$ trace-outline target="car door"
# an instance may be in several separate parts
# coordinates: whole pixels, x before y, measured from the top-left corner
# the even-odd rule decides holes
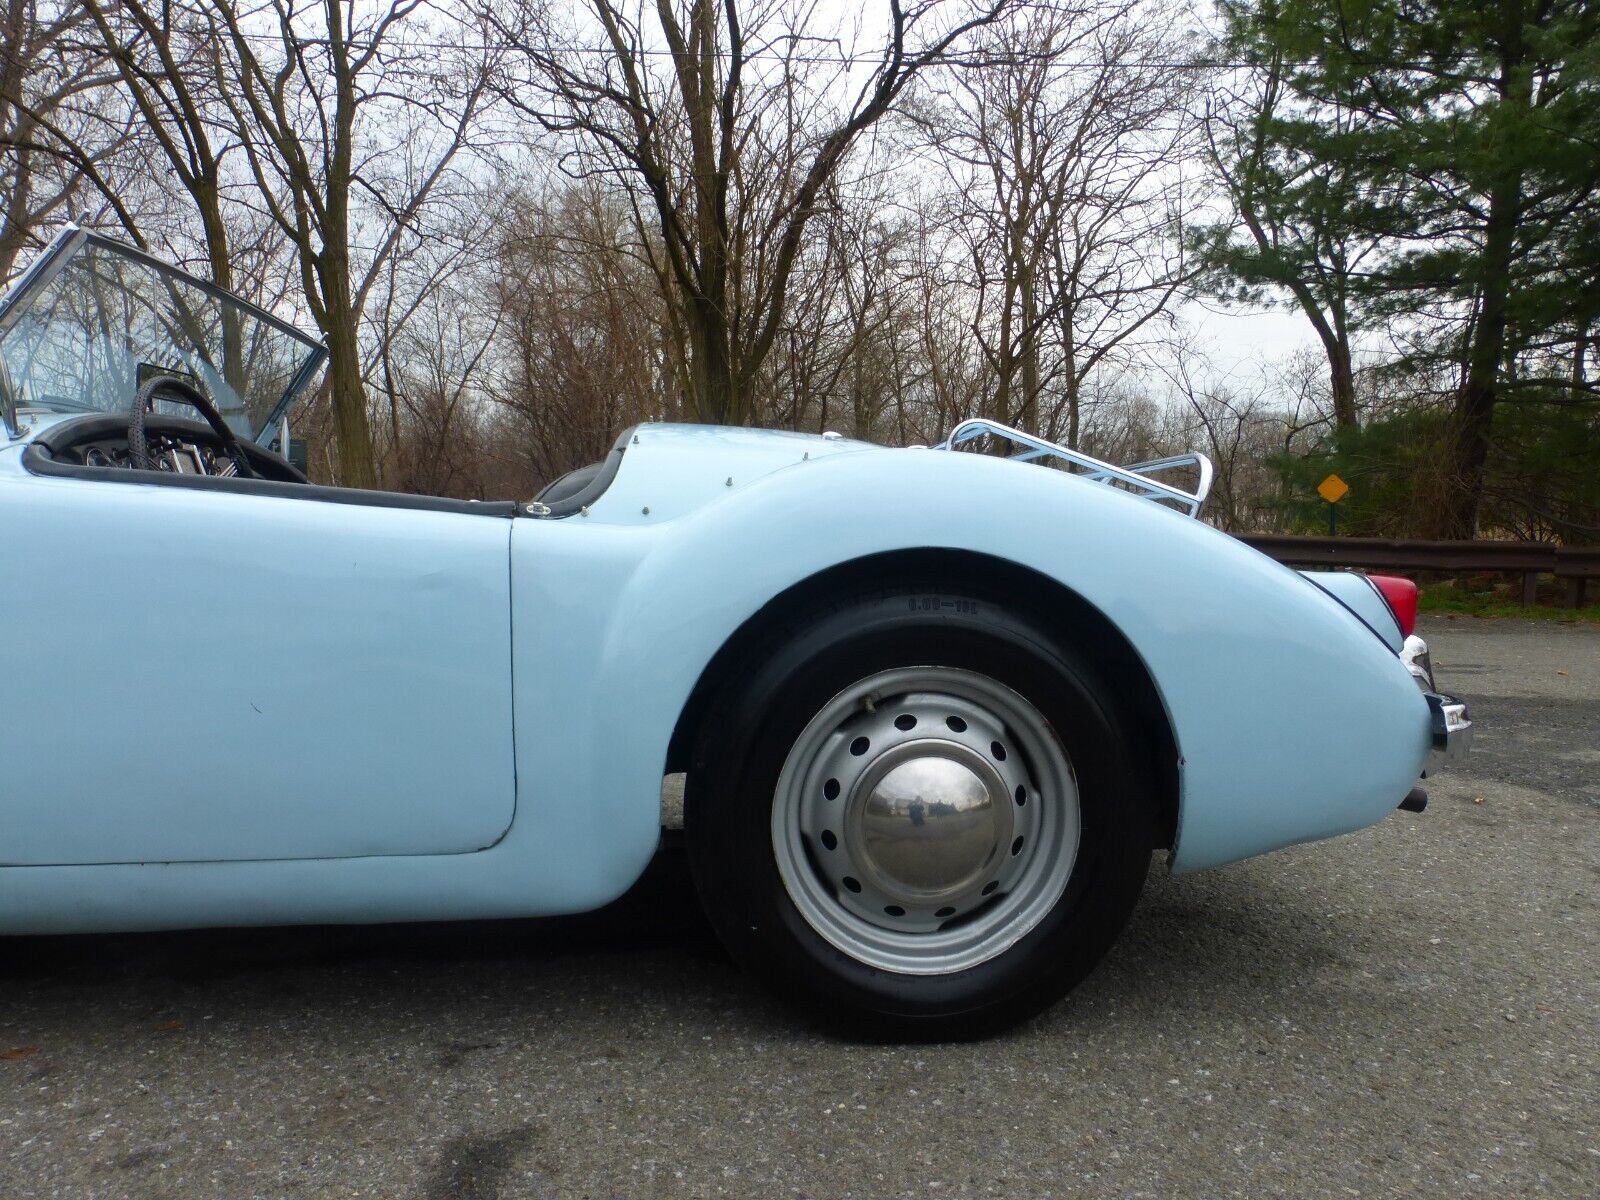
[[[446,511],[329,500],[321,488],[296,499],[228,491],[31,476],[14,448],[0,458],[0,864],[82,864],[466,853],[494,843],[511,823],[515,798],[512,744],[508,519],[504,509],[445,504]]]

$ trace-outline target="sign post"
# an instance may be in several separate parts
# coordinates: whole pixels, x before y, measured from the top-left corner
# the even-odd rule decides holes
[[[1329,536],[1336,536],[1338,524],[1337,514],[1339,502],[1348,494],[1350,487],[1335,473],[1330,473],[1317,487],[1318,494],[1326,501],[1328,508]]]

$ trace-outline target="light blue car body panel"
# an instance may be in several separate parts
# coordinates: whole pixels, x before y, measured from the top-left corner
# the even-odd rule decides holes
[[[1405,635],[1393,611],[1364,574],[1345,571],[1333,572],[1305,571],[1300,574],[1331,595],[1353,613],[1398,654],[1404,645]]]
[[[0,865],[466,853],[494,843],[511,825],[515,800],[512,739],[509,520],[32,476],[11,449],[0,453],[0,607],[11,635],[0,639]]]
[[[293,550],[332,563],[313,542],[354,543],[369,526],[386,530],[376,588],[399,589],[403,599],[367,598],[377,608],[403,613],[434,580],[446,527],[462,530],[467,558],[492,536],[509,539],[507,625],[515,755],[515,817],[480,849],[473,845],[506,811],[481,802],[491,769],[422,803],[375,813],[377,790],[360,791],[347,824],[325,814],[321,857],[0,867],[0,930],[51,931],[330,921],[377,921],[548,914],[593,908],[619,895],[639,876],[659,841],[659,789],[672,732],[705,665],[738,627],[779,593],[837,564],[907,549],[954,548],[1012,561],[1060,581],[1106,615],[1135,648],[1155,683],[1179,748],[1180,809],[1174,870],[1197,869],[1366,826],[1389,814],[1419,776],[1431,741],[1427,703],[1390,647],[1329,593],[1224,534],[1147,501],[1063,473],[975,454],[884,448],[836,439],[688,426],[643,426],[627,449],[614,482],[585,512],[557,519],[455,516],[301,501],[189,493],[219,514],[193,552],[189,593],[235,604],[235,629],[278,655],[258,676],[284,697],[307,687],[310,664],[329,656],[318,683],[350,698],[380,650],[350,599],[314,630],[285,607],[265,568],[252,575],[253,596],[208,575],[258,542],[291,577]],[[347,705],[338,733],[370,751],[369,770],[392,787],[427,755],[414,742],[415,727],[389,728],[407,692],[445,686],[454,704],[476,684],[489,691],[505,679],[481,659],[496,633],[438,627],[491,622],[492,588],[474,556],[465,571],[409,629],[416,638],[381,677],[394,694]],[[48,486],[71,490],[83,512],[116,510],[160,486],[31,478],[11,450],[0,453],[0,551],[15,565],[18,534]],[[499,710],[486,698],[463,716],[489,716],[488,734],[462,729],[463,717],[425,739],[429,750],[465,770],[462,748],[500,740]],[[213,718],[238,696],[214,683],[164,743],[174,754],[219,728]],[[133,579],[103,586],[87,562],[83,586],[116,597],[162,594],[131,553],[117,565]],[[4,673],[42,671],[47,653],[30,634],[6,650]],[[7,582],[3,609],[13,632],[30,624],[26,585]],[[8,733],[0,770],[15,774],[27,748]],[[32,845],[65,835],[34,807]],[[371,648],[340,680],[342,639]],[[372,822],[370,849],[349,857],[354,823]],[[93,691],[94,678],[42,683],[64,695]],[[131,828],[150,789],[123,790]],[[107,752],[103,727],[84,732],[84,754]],[[199,834],[151,832],[193,852]],[[247,839],[223,831],[219,843],[248,850]],[[7,710],[30,688],[8,682]],[[464,651],[473,657],[454,674],[445,660]],[[209,641],[183,640],[201,664]],[[453,595],[465,607],[453,618],[441,611]],[[229,808],[225,820],[267,821]],[[210,623],[220,656],[226,630]],[[164,736],[153,718],[142,734]]]

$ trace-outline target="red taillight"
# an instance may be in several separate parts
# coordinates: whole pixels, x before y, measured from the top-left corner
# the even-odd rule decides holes
[[[1418,607],[1418,588],[1414,582],[1406,578],[1382,575],[1368,575],[1369,579],[1385,599],[1397,620],[1405,637],[1411,636],[1415,630]]]

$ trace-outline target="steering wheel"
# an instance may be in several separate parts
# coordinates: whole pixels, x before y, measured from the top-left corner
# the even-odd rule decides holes
[[[229,458],[234,462],[240,477],[255,478],[258,474],[250,465],[245,451],[234,432],[208,397],[194,385],[176,375],[158,375],[148,380],[137,391],[130,416],[128,435],[129,452],[134,468],[145,470],[156,469],[149,453],[145,429],[147,411],[158,394],[185,403],[197,410],[216,434]]]

